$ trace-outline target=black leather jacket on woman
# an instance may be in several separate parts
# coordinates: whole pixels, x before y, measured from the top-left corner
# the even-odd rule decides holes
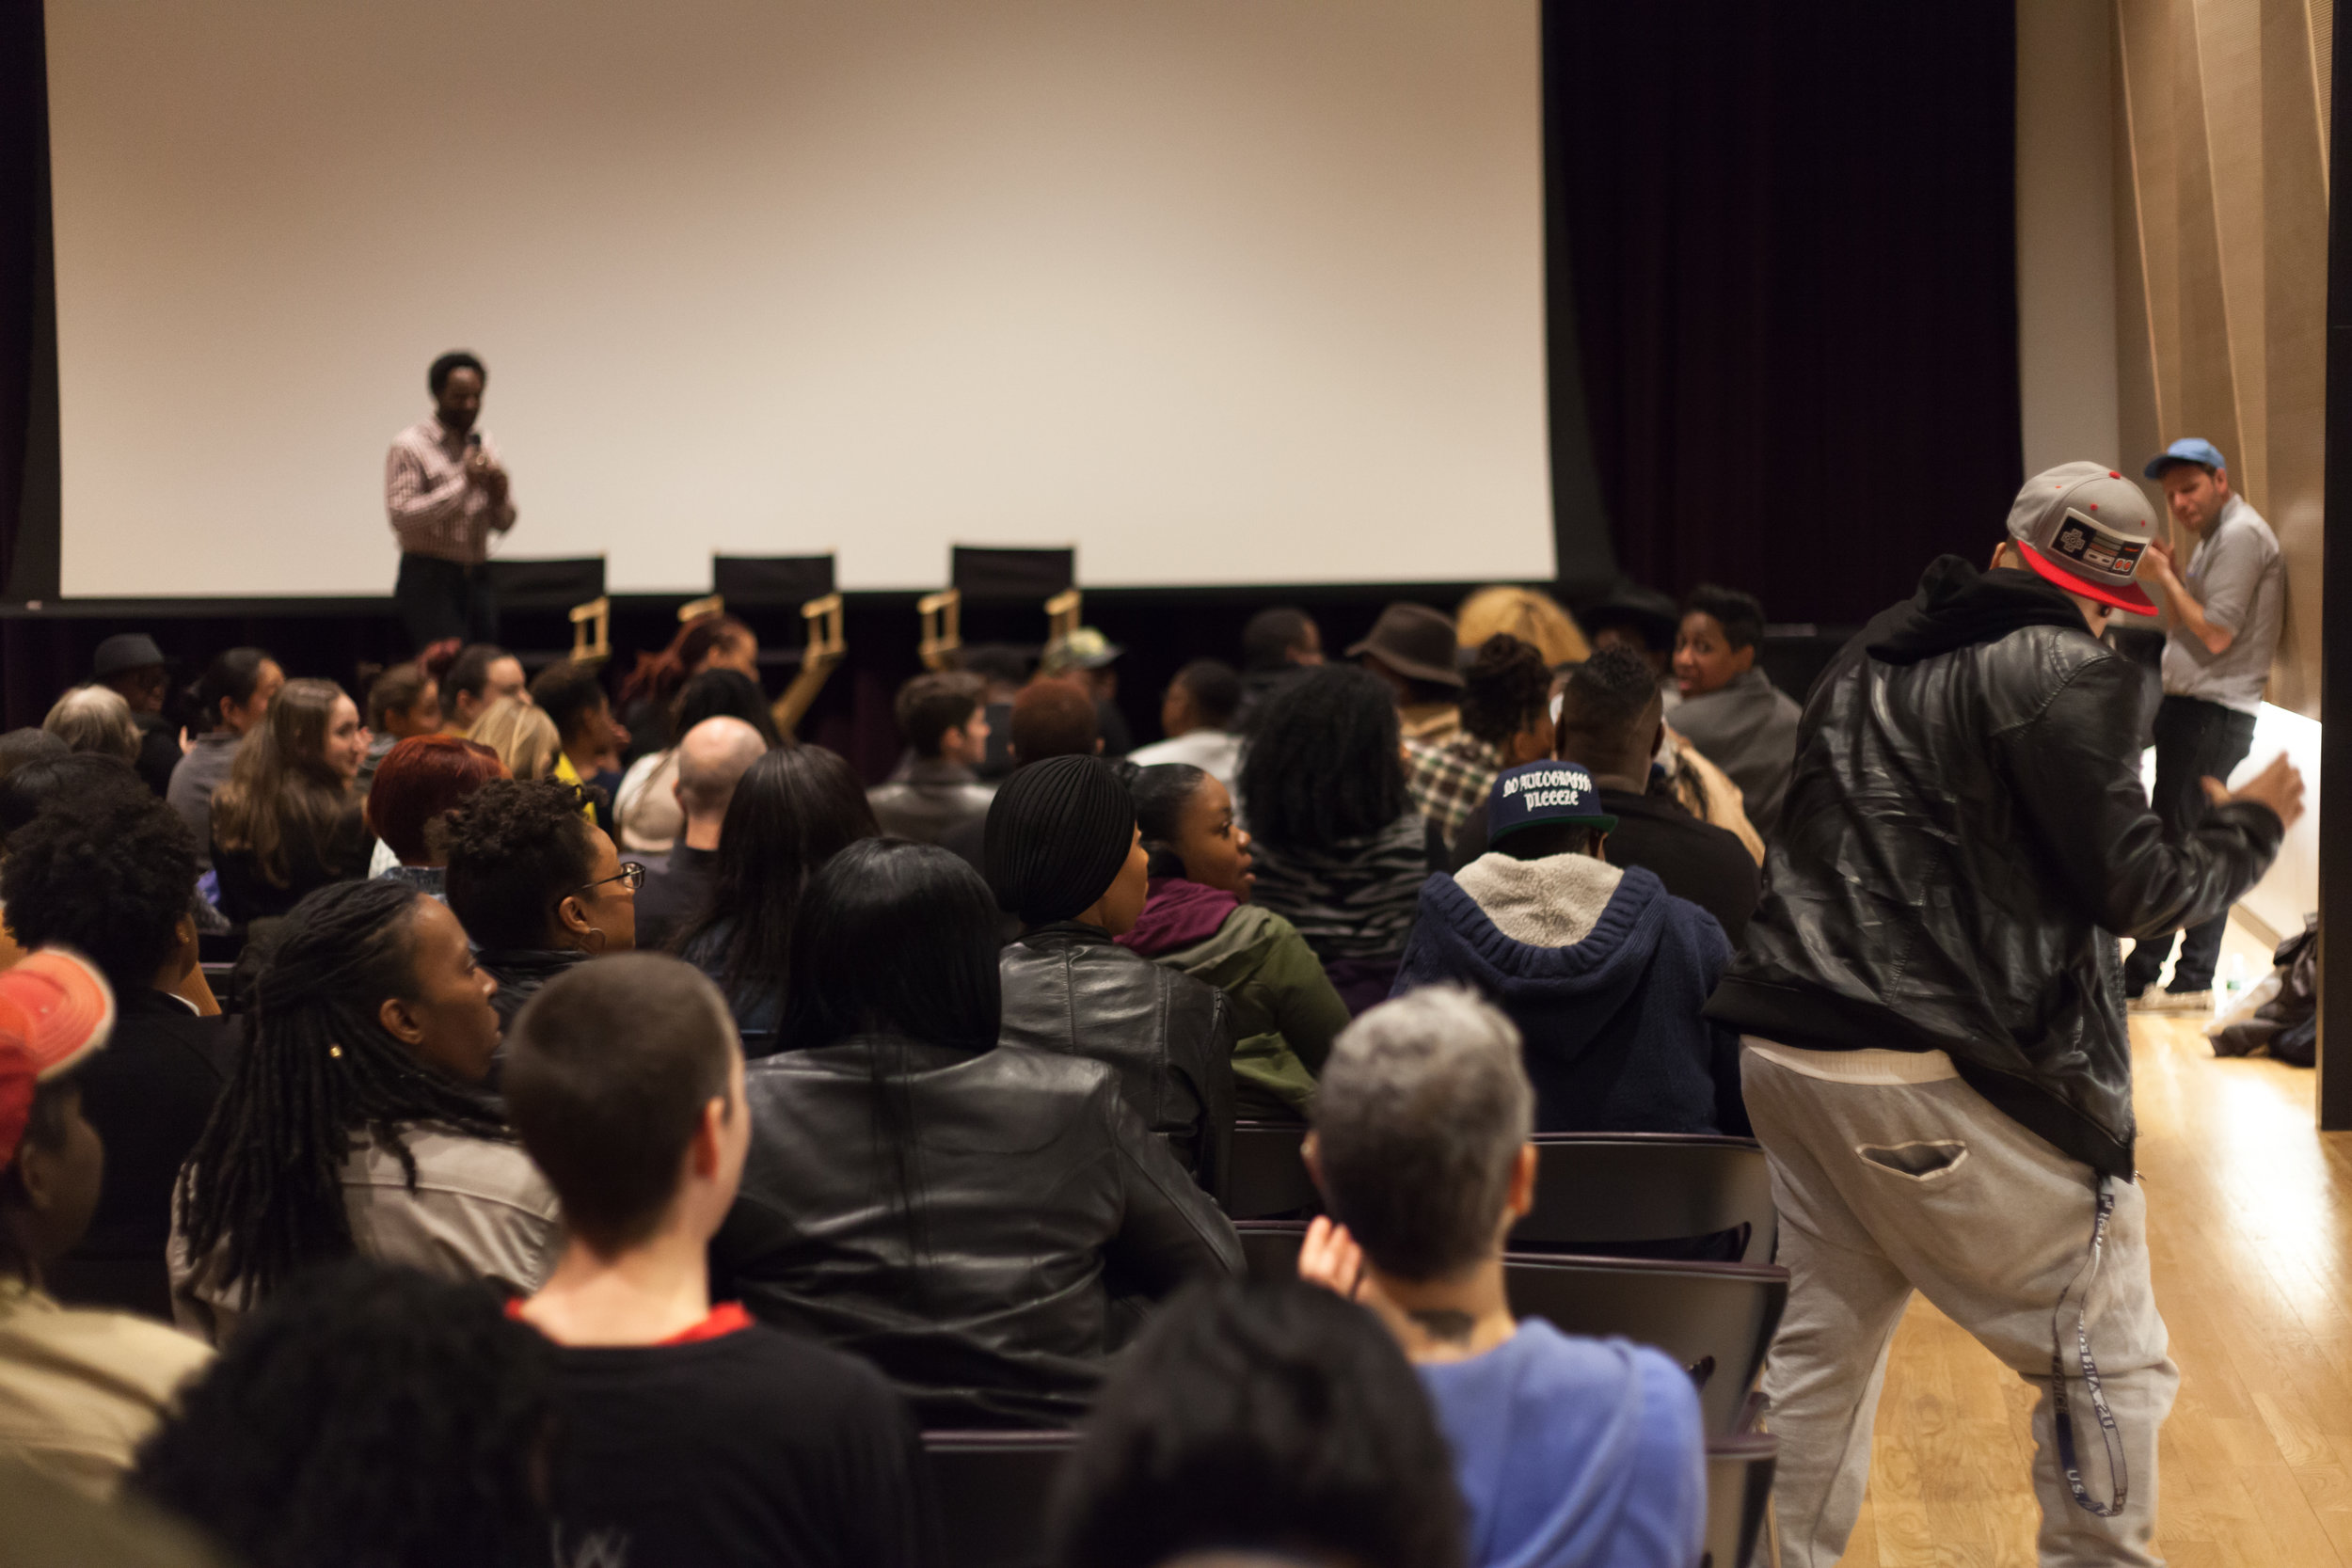
[[[1234,1229],[1127,1106],[1114,1073],[1099,1063],[1003,1045],[980,1054],[902,1040],[904,1104],[919,1132],[904,1164],[916,1196],[908,1213],[898,1208],[898,1164],[879,1128],[872,1039],[758,1059],[746,1069],[754,1135],[738,1201],[711,1248],[715,1293],[734,1293],[760,1319],[808,1333],[874,1362],[902,1389],[927,1428],[1070,1425],[1086,1411],[1106,1358],[1134,1325],[1136,1297],[1160,1298],[1195,1275],[1239,1274],[1244,1266]]]
[[[1765,871],[1769,892],[1708,1012],[1747,1033],[1802,1047],[1945,1050],[1967,1083],[2012,1117],[2074,1158],[2119,1178],[2132,1172],[2135,1123],[2116,936],[2155,937],[2221,913],[2266,870],[2283,832],[2276,814],[2253,803],[2219,807],[2184,839],[2169,841],[2148,803],[2137,768],[2156,692],[2142,670],[2089,635],[2072,601],[2036,577],[2011,569],[1985,573],[1948,556],[1931,566],[1917,597],[1883,614],[1847,645],[1817,683],[1804,711],[1795,772]]]
[[[1090,1058],[1115,1068],[1128,1101],[1150,1130],[1164,1136],[1180,1164],[1211,1194],[1223,1197],[1234,1116],[1232,1006],[1220,990],[1120,947],[1100,927],[1066,921],[1030,930],[1001,952],[1003,1042]]]

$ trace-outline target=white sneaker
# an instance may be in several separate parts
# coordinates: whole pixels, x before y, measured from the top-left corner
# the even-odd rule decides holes
[[[2185,993],[2173,991],[2155,992],[2151,988],[2152,1002],[2144,1010],[2155,1013],[2175,1015],[2210,1014],[2213,1009],[2213,999],[2210,990]]]

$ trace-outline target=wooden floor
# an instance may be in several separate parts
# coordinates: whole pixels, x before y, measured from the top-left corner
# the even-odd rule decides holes
[[[2148,1201],[2154,1287],[2183,1380],[2177,1405],[2161,1436],[2159,1547],[2171,1563],[2352,1567],[2352,1134],[2313,1131],[2313,1073],[2261,1059],[2216,1060],[2195,1021],[2134,1020],[2139,1161]],[[2032,1565],[2038,1513],[2026,1479],[2031,1450],[2028,1388],[1937,1310],[1915,1297],[1896,1341],[1877,1422],[1869,1493],[1844,1565]]]

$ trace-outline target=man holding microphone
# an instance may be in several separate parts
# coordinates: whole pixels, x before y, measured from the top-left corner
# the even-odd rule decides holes
[[[507,475],[486,437],[475,429],[486,379],[484,364],[470,353],[456,351],[439,356],[427,372],[435,415],[399,433],[387,457],[386,498],[389,523],[403,553],[394,595],[415,649],[453,637],[466,642],[496,642],[498,632],[497,605],[484,568],[491,536],[512,528],[516,516]]]
[[[2042,1563],[2154,1563],[2157,1435],[2179,1383],[2151,1285],[2144,1198],[2135,1178],[2132,1073],[2116,937],[2152,941],[2220,914],[2265,872],[2301,806],[2302,781],[2282,756],[2233,794],[2208,776],[2198,820],[2169,835],[2142,792],[2137,768],[2152,695],[2141,671],[2102,641],[2110,616],[2156,610],[2134,578],[2151,558],[2154,516],[2137,484],[2102,464],[2067,463],[2026,483],[1987,572],[1950,555],[1931,563],[1915,597],[1883,613],[1839,653],[1807,701],[1786,809],[1766,866],[1767,895],[1707,1014],[1741,1031],[1744,1104],[1769,1159],[1791,1292],[1763,1381],[1781,1450],[1774,1489],[1784,1564],[1828,1568],[1842,1553],[1865,1494],[1874,1416],[1893,1334],[1916,1290],[2038,1389],[2032,1423]]]

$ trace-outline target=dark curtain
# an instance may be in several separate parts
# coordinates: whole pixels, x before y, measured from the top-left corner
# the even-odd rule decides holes
[[[1554,205],[1553,299],[1572,298],[1596,465],[1624,572],[1677,595],[1703,580],[1749,589],[1776,622],[1856,623],[1911,592],[1925,562],[1945,550],[1982,557],[1997,540],[2021,474],[2013,224],[2013,14],[2010,6],[1863,4],[1849,0],[1725,0],[1707,4],[1547,0],[1544,35],[1549,182]]]

